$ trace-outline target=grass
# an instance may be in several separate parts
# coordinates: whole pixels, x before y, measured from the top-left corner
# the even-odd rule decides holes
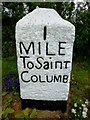
[[[2,61],[2,77],[3,79],[6,75],[14,73],[17,73],[17,61],[16,56],[11,56],[13,57],[3,58]]]
[[[70,97],[70,101],[71,103],[69,104],[80,103],[80,100],[84,102],[86,101],[84,100],[88,99],[90,102],[90,81],[88,75],[89,77],[88,61],[87,60],[85,61],[79,61],[81,60],[77,61],[74,60],[73,62],[72,71],[71,86],[70,92],[71,96]]]

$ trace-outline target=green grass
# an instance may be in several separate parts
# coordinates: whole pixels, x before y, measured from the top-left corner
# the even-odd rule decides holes
[[[88,75],[89,76],[88,66],[88,62],[86,61],[82,61],[78,60],[80,61],[75,61],[73,62],[72,73],[71,88],[72,96],[72,100],[85,99],[89,99],[90,101],[90,94],[89,96],[90,88],[90,83]]]
[[[14,73],[17,73],[17,61],[16,56],[11,56],[13,57],[3,58],[2,61],[2,77],[3,79],[6,75]]]

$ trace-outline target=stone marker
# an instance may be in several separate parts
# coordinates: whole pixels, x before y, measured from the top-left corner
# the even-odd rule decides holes
[[[59,14],[53,9],[41,8],[37,8],[30,13],[25,16],[17,22],[16,27],[16,39],[17,59],[18,71],[19,75],[20,87],[20,94],[22,99],[42,100],[55,101],[67,101],[69,92],[70,84],[70,75],[72,63],[72,55],[75,32],[75,27],[69,22],[61,18]]]

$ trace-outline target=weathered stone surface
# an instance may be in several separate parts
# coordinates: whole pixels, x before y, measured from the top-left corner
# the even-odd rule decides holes
[[[39,8],[34,10],[30,13],[25,16],[20,20],[17,22],[16,27],[16,40],[17,56],[17,60],[19,76],[20,86],[21,98],[25,99],[46,100],[51,100],[55,101],[58,100],[67,100],[69,91],[71,66],[72,66],[72,55],[73,45],[75,33],[75,27],[69,22],[61,18],[57,12],[55,10],[51,9],[41,8]]]

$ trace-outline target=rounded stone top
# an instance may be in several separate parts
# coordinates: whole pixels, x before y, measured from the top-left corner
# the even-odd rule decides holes
[[[71,28],[73,27],[74,29],[74,25],[67,21],[62,18],[54,9],[44,8],[38,8],[40,7],[37,8],[28,14],[18,21],[16,26],[20,27],[24,26],[28,26],[29,24],[29,26],[36,25],[48,25],[51,26],[49,25],[53,26],[52,25],[56,26],[54,25],[59,26],[63,26]]]

